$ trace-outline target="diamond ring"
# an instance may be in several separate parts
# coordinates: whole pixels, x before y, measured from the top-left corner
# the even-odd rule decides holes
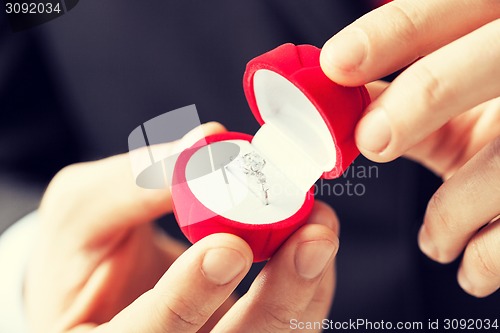
[[[242,168],[245,174],[249,175],[255,178],[257,182],[261,187],[263,194],[264,202],[265,206],[269,204],[269,194],[268,196],[269,187],[266,182],[266,177],[262,170],[266,164],[265,159],[255,152],[251,152],[243,155],[240,159],[240,163]]]

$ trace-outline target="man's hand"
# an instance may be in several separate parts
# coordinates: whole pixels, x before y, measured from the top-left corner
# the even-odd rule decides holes
[[[357,126],[356,141],[359,148],[366,157],[376,162],[386,162],[404,155],[421,163],[443,177],[446,181],[430,200],[419,238],[420,248],[431,258],[443,263],[452,262],[465,249],[464,255],[457,279],[464,290],[475,296],[484,297],[496,291],[500,284],[500,147],[500,0],[396,0],[361,18],[330,39],[322,49],[321,62],[323,70],[332,80],[345,85],[365,84],[407,66],[410,66],[389,85],[377,81],[369,85],[374,100]]]
[[[127,155],[120,155],[99,161],[71,166],[61,171],[50,184],[39,209],[41,231],[27,273],[24,296],[29,323],[34,332],[151,332],[207,332],[214,327],[213,332],[290,332],[290,319],[305,321],[320,321],[328,314],[334,291],[333,261],[338,248],[338,223],[334,212],[326,205],[317,202],[309,222],[293,234],[263,269],[247,294],[237,301],[231,294],[250,268],[252,261],[252,251],[242,239],[228,234],[215,234],[205,238],[189,248],[155,229],[151,222],[156,218],[171,211],[172,204],[169,190],[148,190],[137,187],[132,175]],[[220,124],[211,123],[204,125],[205,136],[225,130]],[[172,149],[173,142],[162,148]],[[193,141],[191,133],[184,138]]]

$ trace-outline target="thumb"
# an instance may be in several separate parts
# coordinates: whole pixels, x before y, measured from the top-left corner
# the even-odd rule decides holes
[[[144,294],[122,311],[109,322],[98,328],[96,332],[110,333],[119,332],[125,333],[132,332],[182,332],[186,333],[197,332],[230,295],[251,267],[252,259],[252,251],[242,239],[230,234],[213,234],[199,241],[178,258],[160,280],[155,287]]]

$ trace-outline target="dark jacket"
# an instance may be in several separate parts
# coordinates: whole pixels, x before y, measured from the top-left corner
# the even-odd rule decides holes
[[[79,161],[96,159],[127,151],[127,136],[136,126],[162,113],[190,104],[196,104],[202,121],[217,120],[231,130],[253,134],[259,128],[244,99],[241,82],[246,61],[285,42],[313,44],[320,47],[329,37],[360,15],[367,8],[357,8],[354,1],[299,1],[277,0],[228,1],[97,1],[85,0],[64,16],[37,28],[15,33],[10,31],[5,17],[1,15],[0,28],[0,225],[2,229],[36,206],[46,184],[61,167]],[[346,176],[330,182],[337,185],[337,192],[319,196],[336,209],[341,220],[341,248],[338,259],[338,287],[331,317],[338,321],[361,318],[372,320],[423,320],[438,318],[491,318],[498,315],[500,293],[483,300],[476,300],[460,290],[456,281],[457,262],[449,265],[434,264],[418,251],[416,237],[427,201],[440,184],[440,180],[418,165],[402,159],[372,168],[371,175],[361,173],[373,164],[360,156]],[[363,195],[347,195],[348,182],[353,186],[362,183]]]

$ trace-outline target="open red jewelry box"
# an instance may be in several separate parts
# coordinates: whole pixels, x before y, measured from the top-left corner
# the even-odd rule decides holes
[[[310,45],[284,44],[250,61],[244,74],[243,88],[250,107],[261,127],[254,136],[241,133],[230,132],[207,137],[180,154],[174,168],[172,183],[172,195],[175,215],[183,233],[193,243],[210,234],[222,232],[234,234],[245,240],[252,248],[255,262],[268,259],[291,234],[307,221],[314,203],[314,183],[320,178],[332,179],[340,176],[359,154],[354,141],[354,127],[370,100],[366,87],[345,87],[332,82],[322,71],[319,64],[320,49]],[[211,172],[201,170],[206,160],[210,160]]]

